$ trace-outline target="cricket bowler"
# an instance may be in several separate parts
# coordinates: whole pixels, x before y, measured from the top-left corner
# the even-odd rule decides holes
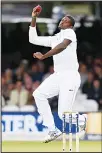
[[[43,125],[47,126],[49,131],[47,136],[45,136],[44,141],[45,143],[51,141],[55,139],[63,133],[55,126],[54,120],[48,100],[48,98],[51,98],[55,96],[58,96],[58,114],[61,120],[62,118],[62,113],[68,111],[72,111],[73,109],[72,110],[74,103],[76,94],[80,86],[81,81],[79,72],[78,71],[79,66],[77,56],[76,50],[77,48],[77,42],[76,35],[73,29],[74,25],[75,25],[75,21],[73,17],[69,15],[67,15],[63,17],[59,24],[59,26],[60,32],[53,36],[39,36],[37,35],[36,26],[36,19],[39,15],[41,11],[37,12],[35,7],[32,12],[32,19],[31,24],[29,28],[29,42],[33,44],[47,47],[51,47],[51,51],[50,49],[46,54],[43,54],[39,52],[34,53],[32,57],[39,59],[39,60],[43,60],[49,57],[53,56],[54,66],[54,73],[52,74],[42,82],[40,86],[33,92],[33,96],[35,99],[39,114],[42,116],[43,120]],[[85,135],[86,121],[86,116],[84,113],[83,115],[79,115],[79,135],[81,132],[81,137],[84,133]],[[75,114],[73,114],[72,123],[75,124]],[[66,117],[66,122],[68,122],[68,117]]]

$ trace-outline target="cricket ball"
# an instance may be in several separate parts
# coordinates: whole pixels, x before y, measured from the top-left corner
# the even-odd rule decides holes
[[[40,12],[39,13],[42,11],[42,7],[39,5],[38,4],[35,8],[36,12]]]

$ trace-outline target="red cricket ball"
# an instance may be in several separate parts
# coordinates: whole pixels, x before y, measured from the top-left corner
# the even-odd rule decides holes
[[[42,7],[39,5],[38,4],[35,8],[36,12],[41,12],[42,11]]]

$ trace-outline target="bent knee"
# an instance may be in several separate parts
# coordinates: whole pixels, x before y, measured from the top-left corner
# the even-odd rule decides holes
[[[37,89],[32,93],[34,94],[32,94],[34,98],[39,97],[40,94],[38,90]]]
[[[42,91],[41,93],[37,88],[33,93],[33,96],[35,100],[39,99],[40,100],[46,100],[47,98],[46,93],[45,95]]]

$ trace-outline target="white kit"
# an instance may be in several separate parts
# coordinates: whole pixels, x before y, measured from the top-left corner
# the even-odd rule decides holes
[[[50,98],[58,95],[59,96],[58,103],[58,113],[60,118],[62,119],[62,116],[63,112],[72,110],[72,107],[74,103],[75,97],[80,85],[81,80],[80,79],[80,75],[78,71],[79,65],[77,59],[76,49],[77,45],[76,35],[73,29],[68,29],[62,30],[57,34],[54,36],[37,36],[36,27],[29,27],[29,41],[30,43],[42,46],[50,47],[53,48],[62,42],[63,42],[64,39],[68,39],[72,41],[67,47],[67,48],[60,53],[53,56],[54,66],[54,73],[49,77],[46,79],[44,81],[33,93],[34,99],[35,97],[36,104],[38,108],[38,112],[42,115],[43,119],[43,124],[51,129],[55,126],[52,113],[50,107],[48,100],[48,98]],[[79,122],[83,119],[81,115],[79,115]]]

